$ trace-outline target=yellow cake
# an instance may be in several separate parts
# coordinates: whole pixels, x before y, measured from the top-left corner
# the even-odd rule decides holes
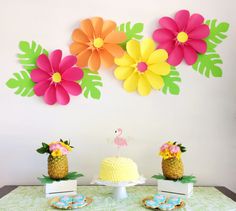
[[[103,181],[117,182],[121,182],[137,180],[139,177],[138,169],[136,163],[130,159],[129,158],[121,157],[109,157],[107,158],[106,158],[101,162],[99,175],[99,179]]]

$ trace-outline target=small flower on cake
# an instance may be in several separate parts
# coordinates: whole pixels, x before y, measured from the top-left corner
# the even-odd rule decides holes
[[[84,67],[88,66],[92,71],[98,71],[102,63],[106,67],[111,67],[114,63],[114,57],[118,57],[123,56],[124,50],[118,45],[126,40],[126,34],[123,32],[118,32],[116,23],[110,20],[104,20],[100,17],[92,17],[94,18],[82,20],[80,23],[80,28],[75,29],[72,34],[73,43],[70,46],[70,52],[78,58],[77,65],[80,67]]]
[[[197,60],[199,54],[204,54],[207,49],[207,44],[203,39],[207,38],[210,32],[208,25],[204,24],[204,17],[199,14],[193,14],[190,16],[189,10],[179,10],[173,19],[169,17],[164,17],[159,20],[159,23],[162,28],[158,29],[153,32],[153,38],[158,44],[159,42],[158,48],[167,50],[168,54],[169,54],[168,63],[174,66],[179,65],[184,58],[188,65],[193,65]]]
[[[69,94],[76,96],[82,93],[82,89],[80,85],[79,85],[77,81],[83,79],[83,71],[78,67],[73,67],[77,61],[76,57],[71,55],[67,56],[62,59],[62,50],[55,50],[50,54],[49,58],[45,54],[41,54],[37,59],[37,69],[32,70],[31,74],[30,74],[32,81],[36,83],[34,87],[34,91],[37,96],[44,96],[44,100],[47,104],[52,105],[57,102],[62,105],[68,104],[70,100]]]
[[[123,87],[128,92],[133,92],[137,90],[140,95],[145,96],[150,94],[152,88],[158,90],[162,88],[164,84],[163,76],[168,75],[170,71],[170,65],[166,62],[168,55],[166,51],[162,49],[155,50],[157,49],[153,40],[148,38],[141,41],[141,43],[135,40],[128,41],[126,46],[127,52],[121,57],[115,59],[115,62],[118,66],[114,72],[116,78],[120,80],[124,80]]]

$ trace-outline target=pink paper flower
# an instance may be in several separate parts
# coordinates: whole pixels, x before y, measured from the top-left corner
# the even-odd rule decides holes
[[[175,145],[171,145],[173,146],[169,146],[171,147],[169,148],[171,153],[174,153],[172,154],[177,153],[181,150],[180,149],[179,146]]]
[[[168,63],[176,67],[184,59],[189,66],[195,63],[198,57],[198,53],[203,54],[207,51],[207,44],[203,39],[209,35],[210,31],[208,25],[204,24],[204,18],[199,14],[193,14],[190,16],[189,10],[179,10],[176,14],[174,19],[168,17],[164,17],[159,20],[159,23],[162,28],[158,29],[153,32],[153,38],[158,44],[159,42],[158,49],[164,49],[169,53]]]
[[[69,94],[76,96],[81,94],[82,90],[80,85],[75,81],[82,79],[83,75],[83,71],[78,67],[73,67],[77,61],[76,57],[71,55],[64,57],[61,61],[62,55],[62,50],[55,50],[50,54],[49,58],[45,54],[41,54],[37,59],[37,65],[38,69],[33,69],[30,75],[32,80],[36,83],[34,87],[34,91],[37,96],[44,96],[44,100],[47,104],[52,105],[57,102],[62,105],[68,104],[70,100]]]

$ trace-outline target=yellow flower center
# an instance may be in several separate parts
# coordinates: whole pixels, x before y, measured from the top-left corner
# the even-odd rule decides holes
[[[62,78],[60,73],[58,72],[57,72],[53,74],[52,77],[52,81],[56,83],[57,83],[61,82]]]
[[[177,36],[177,40],[181,43],[185,43],[188,39],[188,37],[187,33],[183,32],[179,32]]]
[[[93,46],[96,48],[101,48],[104,44],[104,40],[101,38],[97,38],[93,40]]]

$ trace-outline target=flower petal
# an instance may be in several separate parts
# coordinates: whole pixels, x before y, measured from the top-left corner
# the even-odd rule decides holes
[[[107,35],[104,40],[105,43],[116,43],[116,44],[124,42],[126,39],[126,34],[123,32],[113,31]]]
[[[132,92],[136,90],[138,85],[139,75],[137,71],[135,71],[124,81],[123,85],[124,89],[128,92]]]
[[[135,61],[130,57],[132,56],[130,56],[125,52],[123,56],[119,58],[115,58],[115,64],[119,65],[120,66],[129,66],[135,64]]]
[[[59,71],[59,66],[62,56],[62,51],[60,50],[54,50],[50,55],[50,60],[53,71],[55,72]]]
[[[160,26],[173,32],[177,32],[178,31],[178,27],[176,23],[172,18],[168,17],[162,17],[159,21]]]
[[[173,41],[175,37],[173,33],[170,30],[166,29],[158,29],[154,31],[153,34],[153,38],[156,42],[161,43],[169,41]]]
[[[164,81],[162,77],[158,75],[157,75],[152,72],[148,70],[145,73],[146,76],[153,89],[155,89],[159,90],[163,87],[164,83]]]
[[[76,64],[77,60],[76,56],[70,55],[65,57],[64,57],[61,62],[59,66],[59,69],[62,74],[63,72]]]
[[[189,36],[189,38],[196,39],[203,39],[207,37],[208,37],[208,36],[210,32],[209,26],[205,24],[203,24],[193,30],[188,34]]]
[[[88,46],[88,45],[76,42],[73,42],[70,46],[70,53],[74,55],[76,55],[80,53],[89,47]]]
[[[168,75],[170,71],[170,65],[166,62],[163,62],[159,63],[153,64],[149,66],[148,65],[148,69],[155,73],[155,74],[162,75]]]
[[[75,41],[81,43],[88,43],[89,41],[88,37],[87,36],[81,29],[78,28],[74,30],[72,34],[72,38],[74,42]]]
[[[175,47],[175,42],[173,41],[168,41],[166,42],[161,43],[158,45],[158,49],[165,49],[168,53],[169,54],[172,52]]]
[[[101,63],[107,68],[111,67],[114,63],[114,58],[106,49],[102,49],[99,53],[100,53]]]
[[[111,54],[115,57],[120,57],[124,55],[124,51],[119,45],[115,44],[105,43],[103,46],[104,50],[105,49]]]
[[[148,61],[147,60],[152,53],[154,52],[156,47],[154,41],[152,39],[146,38],[147,39],[143,39],[141,42],[140,46],[141,56],[144,61]]]
[[[68,93],[61,85],[57,85],[56,88],[56,99],[59,104],[64,105],[68,104],[70,100],[69,94]]]
[[[72,81],[63,81],[61,84],[68,93],[72,95],[77,96],[82,93],[82,89],[80,85],[76,82]]]
[[[183,53],[183,48],[182,50],[181,46],[176,46],[170,54],[168,59],[168,63],[171,65],[176,66],[181,63],[181,62],[183,59],[184,54]]]
[[[204,20],[204,17],[202,15],[198,14],[192,14],[189,19],[188,26],[187,24],[186,32],[188,32],[188,33],[192,31],[192,30],[196,28],[202,24]]]
[[[184,54],[184,58],[187,64],[189,65],[193,65],[196,61],[198,57],[197,53],[196,52],[192,47],[188,46],[184,46],[183,50]]]
[[[80,22],[80,26],[82,30],[87,36],[90,40],[93,39],[94,33],[94,29],[92,23],[90,19],[85,19]]]
[[[205,41],[203,40],[192,40],[194,39],[190,40],[189,39],[188,43],[191,47],[199,53],[203,54],[205,53],[207,49],[207,45]]]
[[[48,58],[45,54],[41,54],[37,59],[37,60],[36,62],[38,67],[43,70],[49,73],[53,72],[52,71],[50,62]]]
[[[100,67],[101,62],[100,57],[97,50],[93,50],[93,51],[88,61],[88,65],[91,70],[93,71],[97,71]]]
[[[124,67],[120,66],[116,68],[114,72],[115,77],[119,80],[124,80],[128,78],[132,73],[134,70],[134,68],[132,67]]]
[[[127,42],[126,48],[127,52],[133,59],[137,61],[138,60],[139,60],[141,56],[140,51],[140,45],[138,41],[134,40],[131,40]]]
[[[149,65],[157,63],[166,61],[168,58],[168,54],[166,50],[162,49],[157,49],[159,50],[156,50],[153,52],[152,53],[148,59],[147,64]]]
[[[35,94],[38,96],[42,96],[44,95],[46,90],[47,90],[50,85],[50,80],[45,80],[40,82],[36,84],[35,83],[34,90]]]
[[[186,28],[189,20],[190,14],[188,10],[181,10],[177,12],[175,16],[175,20],[178,26],[179,30],[180,31],[184,31]]]
[[[103,39],[110,33],[115,30],[116,30],[116,24],[115,22],[110,20],[107,20],[103,22],[102,33],[102,37]]]
[[[146,95],[150,94],[151,90],[151,86],[149,82],[144,75],[140,75],[138,82],[138,88],[137,86],[138,91],[141,96],[148,96]]]
[[[74,81],[81,80],[83,78],[83,74],[84,74],[82,70],[83,69],[81,69],[78,67],[72,67],[68,69],[62,74],[62,79],[65,80],[70,81]]]
[[[102,35],[101,36],[103,24],[103,19],[100,17],[94,17],[92,18],[91,19],[91,20],[94,30],[95,37],[101,37]]]
[[[56,90],[55,85],[50,85],[46,91],[44,96],[44,100],[47,104],[51,105],[55,104],[57,100],[56,97]]]
[[[77,61],[76,65],[80,67],[83,67],[88,66],[88,60],[92,53],[92,50],[88,49],[85,50],[81,52],[81,53],[77,55]]]
[[[31,71],[30,76],[33,82],[38,82],[49,79],[50,77],[50,75],[46,72],[40,69],[35,69]]]

